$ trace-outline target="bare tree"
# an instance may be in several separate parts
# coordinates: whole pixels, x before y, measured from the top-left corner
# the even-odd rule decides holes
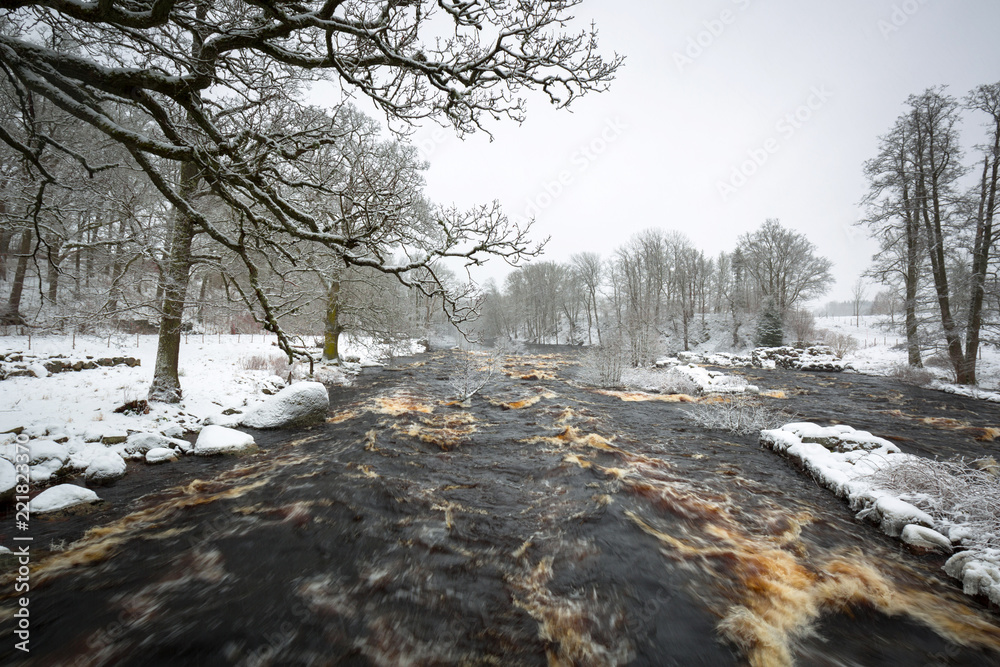
[[[525,89],[540,89],[559,107],[587,92],[605,89],[622,59],[603,60],[596,50],[596,29],[577,34],[561,32],[577,0],[482,4],[444,1],[350,0],[343,2],[137,0],[125,6],[110,2],[88,3],[20,0],[7,5],[6,28],[0,35],[0,67],[19,97],[19,118],[33,118],[32,98],[40,97],[124,147],[173,209],[168,255],[164,268],[160,342],[150,399],[179,401],[178,353],[195,237],[203,235],[245,265],[250,290],[242,295],[291,356],[295,353],[259,280],[261,256],[280,255],[291,238],[311,242],[351,264],[386,272],[421,290],[429,288],[407,278],[447,256],[476,265],[492,254],[516,262],[531,253],[524,230],[490,208],[437,220],[435,243],[419,231],[389,250],[367,228],[356,234],[343,234],[338,224],[310,209],[297,195],[335,190],[338,184],[312,181],[307,167],[321,147],[341,141],[337,120],[306,105],[300,92],[315,80],[331,80],[347,94],[362,94],[376,104],[398,128],[422,118],[446,119],[462,133],[481,129],[484,118],[523,118]],[[0,123],[0,139],[34,165],[42,181],[53,180],[40,161],[40,147],[73,155],[88,172],[98,167],[59,142],[35,123]],[[431,289],[460,320],[463,304],[439,285]],[[233,214],[217,219],[209,202],[216,201]],[[408,258],[399,265],[390,260],[397,252]],[[441,18],[450,24],[443,37]]]
[[[576,277],[584,287],[588,330],[588,344],[593,344],[592,333],[596,327],[598,344],[601,344],[601,332],[599,314],[598,297],[604,278],[604,263],[599,254],[594,252],[583,252],[571,256],[570,260]]]
[[[739,236],[739,247],[744,259],[743,267],[763,297],[773,296],[779,310],[783,314],[800,302],[825,293],[833,281],[830,271],[832,264],[829,260],[815,254],[816,247],[803,235],[784,228],[776,219],[768,219],[757,231]]]
[[[852,301],[853,313],[856,319],[856,326],[860,326],[860,317],[862,306],[868,294],[868,287],[863,276],[856,280],[852,287]]]
[[[997,190],[1000,183],[1000,81],[994,84],[978,86],[965,101],[966,109],[986,113],[987,141],[982,147],[982,170],[978,186],[970,196],[974,204],[974,241],[972,251],[971,279],[965,352],[960,375],[967,383],[976,383],[976,362],[979,349],[987,281],[995,249],[996,235],[993,224],[998,205]]]
[[[909,365],[916,368],[922,367],[918,327],[918,292],[923,273],[925,240],[917,211],[912,153],[913,132],[905,118],[900,118],[892,130],[880,139],[880,149],[877,157],[865,163],[865,173],[869,181],[869,192],[863,202],[867,208],[867,215],[860,223],[868,226],[871,233],[879,243],[880,249],[873,258],[875,264],[867,273],[884,284],[893,284],[896,278],[902,281],[903,288],[904,320]]]

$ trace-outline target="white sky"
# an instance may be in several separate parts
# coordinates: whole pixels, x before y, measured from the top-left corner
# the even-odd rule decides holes
[[[575,12],[582,27],[592,18],[599,28],[601,53],[628,56],[609,92],[578,99],[570,112],[554,110],[541,95],[531,96],[525,124],[493,123],[494,142],[484,135],[458,140],[451,131],[427,125],[412,136],[431,164],[426,176],[431,199],[466,206],[498,199],[512,218],[535,214],[534,238],[551,237],[544,258],[564,262],[573,252],[596,251],[606,258],[631,235],[648,227],[680,230],[709,255],[734,248],[737,237],[772,217],[808,236],[835,265],[836,286],[824,299],[848,299],[851,284],[867,266],[875,246],[854,226],[866,188],[861,165],[876,154],[878,136],[890,129],[907,96],[946,83],[951,94],[962,97],[976,85],[1000,80],[1000,3],[996,0],[686,0],[586,0]],[[724,198],[719,189],[754,151],[772,151],[743,185]],[[703,45],[692,61],[679,66],[675,54],[684,54],[693,39]],[[500,282],[509,269],[499,262],[485,272]],[[963,132],[971,142],[979,128],[972,124]],[[797,127],[785,118],[798,111],[802,120]],[[585,156],[580,150],[592,144],[601,153]],[[716,23],[726,10],[728,24]],[[566,185],[555,187],[562,171]]]

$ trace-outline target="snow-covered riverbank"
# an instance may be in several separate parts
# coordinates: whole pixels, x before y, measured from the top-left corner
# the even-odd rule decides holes
[[[28,456],[32,497],[37,490],[69,476],[78,484],[98,487],[125,474],[127,460],[143,461],[151,465],[165,463],[185,454],[215,451],[224,438],[216,433],[212,443],[190,443],[191,436],[210,424],[233,427],[289,384],[308,379],[309,363],[297,362],[289,367],[286,356],[274,345],[274,336],[189,336],[184,337],[180,354],[180,376],[184,398],[179,404],[147,403],[143,400],[152,378],[156,349],[156,336],[94,337],[80,336],[0,337],[0,488],[0,496],[12,494],[15,484],[14,462],[19,452]],[[367,347],[347,341],[347,353],[358,360],[340,367],[315,365],[315,379],[327,384],[345,384],[362,365],[376,363]],[[36,503],[35,509],[59,507],[64,493],[54,502]]]

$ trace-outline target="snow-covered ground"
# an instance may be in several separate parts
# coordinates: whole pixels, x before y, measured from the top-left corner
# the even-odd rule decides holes
[[[125,460],[144,460],[150,464],[168,463],[179,455],[205,453],[182,438],[187,433],[201,432],[206,425],[233,426],[289,383],[307,378],[309,362],[297,362],[289,367],[273,336],[191,334],[182,340],[179,365],[183,399],[179,404],[137,403],[144,399],[152,379],[156,350],[156,336],[89,337],[85,336],[0,337],[0,382],[0,474],[0,496],[11,493],[10,467],[19,453],[28,454],[32,491],[66,474],[84,473],[75,480],[98,485],[125,475]],[[343,357],[357,360],[339,367],[315,364],[315,378],[326,383],[348,383],[352,373],[362,366],[376,363],[377,348],[348,338],[342,341]],[[44,366],[56,357],[67,367],[79,361],[91,366],[102,360],[136,358],[139,365],[98,365],[92,368],[49,373]],[[246,448],[253,440],[219,433],[201,450],[224,450],[228,438]],[[117,411],[130,403],[139,410]],[[45,502],[37,506],[49,508],[62,504]],[[58,499],[76,497],[63,490]],[[321,404],[315,397],[309,405]]]
[[[856,372],[874,375],[889,375],[907,364],[907,353],[905,347],[905,336],[898,332],[888,331],[884,323],[886,318],[882,316],[864,316],[857,320],[852,317],[817,317],[815,321],[816,329],[852,336],[859,347],[844,356],[844,360],[848,362]],[[980,390],[991,393],[1000,392],[1000,349],[983,344],[977,367],[977,375]],[[936,379],[935,388],[956,393],[965,393],[967,388],[956,388],[951,383],[954,379],[953,374],[947,366],[936,361],[933,355],[925,352],[923,356],[926,371]],[[994,401],[985,394],[979,397]]]

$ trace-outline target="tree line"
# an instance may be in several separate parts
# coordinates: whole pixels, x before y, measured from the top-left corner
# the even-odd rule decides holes
[[[831,261],[816,254],[816,246],[801,234],[782,226],[778,220],[768,219],[755,231],[741,235],[734,250],[709,257],[680,232],[652,228],[636,234],[606,258],[590,251],[573,255],[567,263],[535,261],[509,274],[502,288],[489,284],[479,328],[480,335],[543,343],[621,344],[631,364],[649,363],[658,353],[658,343],[663,336],[675,337],[684,350],[703,340],[708,314],[725,320],[734,348],[756,341],[762,334],[755,329],[762,313],[769,312],[795,336],[795,322],[809,316],[802,311],[806,301],[827,291],[832,282]]]

